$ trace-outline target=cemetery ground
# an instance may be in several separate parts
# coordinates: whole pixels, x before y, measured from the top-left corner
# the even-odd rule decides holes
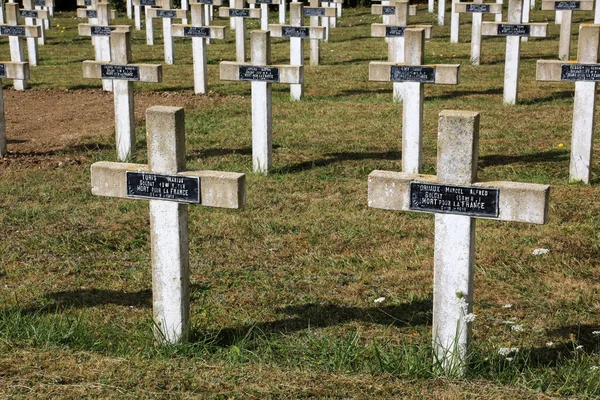
[[[251,173],[249,85],[218,81],[218,61],[235,59],[233,32],[208,46],[210,95],[194,97],[190,40],[176,40],[176,64],[163,66],[164,83],[136,85],[137,162],[146,163],[144,111],[150,105],[185,106],[188,167],[247,173],[247,204],[243,211],[190,207],[190,265],[192,285],[192,343],[166,348],[155,347],[152,334],[149,226],[147,203],[91,196],[89,167],[94,161],[115,161],[112,94],[100,92],[100,82],[82,78],[81,61],[94,58],[89,38],[78,37],[74,13],[57,13],[40,54],[40,66],[32,68],[29,92],[14,92],[4,80],[9,155],[0,162],[0,264],[0,396],[8,398],[114,398],[271,397],[544,398],[560,396],[600,397],[600,209],[600,162],[594,157],[592,186],[568,182],[574,84],[535,82],[535,61],[558,58],[558,27],[550,21],[548,38],[523,42],[519,102],[515,106],[502,105],[505,39],[483,39],[481,66],[470,66],[470,24],[462,16],[461,43],[449,44],[449,26],[434,26],[434,38],[426,43],[426,63],[461,63],[459,86],[430,85],[425,88],[424,133],[424,173],[435,174],[438,113],[446,109],[481,111],[479,180],[509,180],[553,185],[547,226],[478,220],[474,300],[473,351],[466,378],[438,377],[432,370],[431,335],[433,263],[433,215],[391,212],[367,208],[367,176],[373,169],[401,170],[401,105],[392,103],[392,83],[368,83],[368,62],[387,59],[387,44],[370,36],[370,24],[381,20],[364,8],[345,10],[328,43],[322,43],[321,66],[305,66],[306,98],[291,103],[287,84],[273,87],[274,172],[266,176]],[[144,31],[133,31],[133,62],[162,63],[163,46],[146,47]],[[289,41],[273,39],[273,63],[288,63]],[[422,4],[414,23],[435,23]],[[547,22],[555,13],[535,10],[531,21]],[[592,21],[592,11],[575,14],[573,32],[582,20]],[[1,39],[0,52],[8,59],[8,40]]]

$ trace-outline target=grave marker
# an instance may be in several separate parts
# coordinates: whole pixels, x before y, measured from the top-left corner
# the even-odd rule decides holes
[[[45,39],[44,20],[48,19],[48,11],[40,10],[35,10],[33,4],[33,0],[24,0],[24,9],[19,9],[19,16],[25,19],[25,24],[31,26],[40,26],[40,35],[38,38],[30,37],[26,37],[28,52],[28,61],[31,66],[38,66],[38,44],[42,45],[45,44]]]
[[[251,36],[251,63],[227,62],[220,62],[220,72],[221,80],[242,81],[251,81],[252,103],[252,148],[253,170],[258,173],[267,174],[272,165],[272,104],[271,87],[272,83],[280,83],[297,84],[303,82],[303,67],[288,65],[270,65],[270,31],[252,31]]]
[[[575,82],[575,90],[571,145],[570,176],[570,181],[581,181],[589,185],[591,176],[591,162],[593,154],[593,144],[595,120],[596,92],[596,82],[600,81],[600,64],[598,64],[598,54],[600,46],[600,25],[580,24],[577,62],[569,62],[549,60],[537,60],[536,80],[541,81],[560,81]]]
[[[509,0],[508,13],[508,23],[482,22],[482,36],[506,36],[506,50],[503,99],[505,104],[512,105],[516,103],[518,94],[518,83],[520,64],[520,37],[524,36],[533,37],[547,37],[547,23],[535,23],[521,24],[522,12],[522,0]]]
[[[268,30],[269,20],[269,5],[281,5],[282,0],[247,0],[248,4],[253,5],[259,4],[260,6],[261,16],[260,21],[261,19],[261,30]]]
[[[157,18],[162,20],[163,30],[164,59],[166,64],[174,64],[174,39],[171,30],[172,18],[185,19],[187,14],[186,10],[176,9],[171,9],[171,0],[163,0],[163,8],[148,8],[147,17],[151,19]]]
[[[25,62],[15,62],[1,61],[0,64],[0,158],[3,158],[7,153],[6,128],[4,107],[2,78],[25,80],[29,79],[29,65]]]
[[[134,110],[133,81],[146,82],[162,82],[162,65],[132,64],[131,39],[131,32],[112,31],[110,39],[111,62],[83,61],[83,78],[108,79],[113,80],[113,86],[115,113],[115,128],[118,160],[122,161],[127,160],[132,154],[135,149],[135,127]]]
[[[99,196],[149,200],[152,265],[152,290],[155,339],[159,344],[175,344],[187,341],[190,327],[189,318],[190,301],[189,290],[188,204],[199,204],[203,206],[236,209],[244,208],[245,202],[245,174],[216,171],[186,171],[184,112],[182,108],[170,107],[150,107],[146,113],[148,165],[110,162],[98,162],[91,165],[91,178],[92,194]]]
[[[303,26],[304,12],[302,3],[290,2],[290,26],[275,24],[268,25],[268,29],[273,37],[290,37],[290,65],[304,66],[304,46],[303,39],[318,40],[324,39],[325,35],[325,27],[309,27]],[[300,83],[290,85],[290,94],[292,100],[300,100],[304,92],[304,80]]]
[[[481,30],[483,14],[486,13],[500,15],[502,14],[502,4],[492,3],[484,4],[483,0],[479,0],[474,2],[468,3],[458,2],[455,6],[455,11],[458,13],[463,13],[472,14],[471,52],[471,61],[472,65],[479,65],[481,56]]]
[[[5,3],[7,25],[0,25],[0,36],[9,36],[9,42],[11,58],[11,61],[17,63],[21,63],[25,62],[24,48],[22,38],[25,37],[31,37],[36,38],[41,35],[39,26],[18,25],[18,9],[19,5],[16,3]],[[28,88],[27,78],[21,79],[15,78],[13,81],[13,86],[15,90],[24,90]]]
[[[320,7],[320,0],[310,0],[310,7],[303,7],[303,15],[309,17],[309,23],[310,27],[320,27],[320,18],[330,18],[334,13],[330,7]],[[310,66],[318,66],[320,62],[320,39],[310,39]],[[325,37],[327,37],[329,30],[329,25],[324,23],[325,31]]]
[[[435,361],[440,362],[443,372],[453,375],[464,375],[469,348],[473,301],[473,281],[475,246],[475,218],[543,224],[547,221],[549,186],[514,182],[477,182],[477,169],[479,133],[479,113],[468,111],[441,111],[439,122],[437,156],[437,176],[416,174],[404,172],[374,171],[369,175],[368,207],[393,210],[436,213],[435,220],[433,322],[432,331]]]
[[[378,62],[370,62],[369,67],[369,80],[383,82],[403,82],[404,86],[402,90],[403,100],[402,129],[402,168],[405,173],[420,173],[422,165],[423,108],[424,93],[423,83],[446,84],[459,84],[459,65],[424,65],[424,29],[418,28],[408,28],[404,30],[405,46],[404,63]]]
[[[572,15],[573,11],[588,11],[593,10],[594,4],[593,0],[586,1],[584,0],[579,1],[551,0],[542,0],[542,10],[557,10],[561,11],[561,17],[559,43],[559,51],[558,58],[561,60],[569,60],[570,56],[572,22]]]
[[[230,3],[233,2],[233,7],[219,7],[219,17],[231,18],[236,32],[236,62],[245,62],[246,58],[246,18],[260,18],[261,11],[257,9],[243,8],[244,0],[231,0]]]
[[[149,11],[155,7],[159,8],[163,8],[164,0],[132,0],[132,4],[136,7],[144,7],[145,22],[146,28],[146,45],[154,45],[154,32],[153,19],[149,17]],[[140,25],[141,23],[141,15],[140,17]],[[136,25],[137,27],[137,20]]]
[[[172,34],[176,37],[190,37],[192,40],[193,64],[194,74],[194,89],[196,94],[203,94],[207,93],[207,82],[208,78],[206,48],[206,41],[208,38],[219,39],[225,39],[225,27],[219,26],[204,26],[205,20],[205,14],[204,5],[199,3],[191,3],[191,17],[192,25],[176,24],[172,25]]]

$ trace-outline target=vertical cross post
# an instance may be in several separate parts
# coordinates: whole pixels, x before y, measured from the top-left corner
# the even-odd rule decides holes
[[[153,19],[157,18],[162,19],[163,31],[164,59],[166,64],[174,64],[174,40],[171,27],[173,18],[184,19],[187,13],[186,10],[176,9],[171,9],[171,0],[163,0],[162,2],[163,8],[149,8],[147,14],[148,18]]]
[[[40,26],[40,35],[38,38],[30,37],[26,37],[28,52],[28,61],[31,66],[38,66],[38,44],[44,44],[45,32],[43,25],[41,25],[37,22],[48,18],[48,12],[43,10],[35,10],[33,4],[33,0],[24,0],[24,9],[19,10],[20,16],[25,19],[25,24],[29,26]]]
[[[460,2],[460,0],[451,0],[451,19],[450,42],[453,43],[458,43],[459,41],[460,18],[460,14],[456,11],[456,4]]]
[[[559,49],[558,58],[561,60],[570,60],[572,20],[572,15],[573,11],[588,11],[593,10],[594,4],[593,0],[568,1],[562,0],[542,0],[542,10],[557,10],[561,11],[561,18],[559,42]]]
[[[477,182],[477,169],[479,130],[479,113],[468,111],[441,111],[440,116],[438,134],[437,176],[383,171],[374,171],[369,175],[368,206],[381,209],[435,213],[434,272],[433,315],[432,338],[434,350],[434,361],[444,374],[464,376],[469,353],[470,333],[473,320],[473,269],[475,250],[475,218],[542,224],[547,221],[549,186],[545,185],[510,182]]]
[[[29,79],[29,65],[25,62],[12,62],[2,61],[0,64],[0,158],[4,157],[7,153],[6,128],[4,108],[3,91],[1,78],[16,79]]]
[[[219,17],[231,18],[233,22],[232,28],[234,25],[236,40],[236,62],[245,62],[246,58],[246,18],[260,18],[260,10],[257,9],[243,8],[244,0],[231,0],[233,7],[219,7]]]
[[[446,0],[438,0],[438,15],[437,22],[438,20],[438,25],[443,26],[445,23],[445,14]]]
[[[279,14],[279,23],[281,24],[285,24],[286,20],[286,0],[281,0],[279,4],[278,10]]]
[[[327,18],[333,16],[333,12],[329,7],[320,7],[321,1],[319,0],[310,0],[310,7],[304,7],[303,10],[304,16],[310,17],[310,27],[320,27],[320,18]],[[310,39],[310,65],[313,66],[319,65],[320,61],[320,39]],[[325,30],[325,37],[327,39],[329,30],[328,24],[324,24]]]
[[[260,21],[261,26],[261,30],[268,30],[269,22],[269,5],[280,5],[282,0],[247,0],[250,6],[258,4],[260,5],[261,16]]]
[[[154,331],[156,341],[160,344],[175,344],[187,341],[189,333],[190,320],[188,225],[188,204],[200,204],[211,207],[242,208],[245,203],[245,178],[243,174],[214,171],[185,171],[186,162],[184,113],[182,108],[170,107],[150,107],[146,113],[148,156],[148,165],[110,162],[96,162],[91,167],[92,195],[149,200],[152,265],[152,287]]]
[[[472,15],[471,51],[471,65],[479,65],[481,56],[481,34],[482,18],[484,13],[497,14],[502,14],[502,5],[497,3],[489,4],[483,4],[483,0],[477,0],[471,3],[461,2],[456,3],[456,13],[467,13]]]

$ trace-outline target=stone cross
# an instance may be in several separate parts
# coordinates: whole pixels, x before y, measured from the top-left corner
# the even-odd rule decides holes
[[[163,8],[149,8],[147,14],[147,18],[151,19],[158,18],[162,19],[163,29],[164,59],[166,64],[174,64],[174,39],[171,30],[172,18],[185,19],[188,11],[180,9],[171,9],[171,0],[163,0]]]
[[[204,25],[209,26],[213,20],[213,16],[214,6],[222,6],[222,0],[191,0],[191,3],[196,4],[204,4],[204,18],[203,16]],[[210,38],[205,38],[205,43],[210,45]]]
[[[148,165],[111,162],[97,162],[91,165],[91,177],[92,195],[133,199],[149,200],[152,271],[152,287],[154,330],[156,341],[161,344],[174,344],[185,342],[188,338],[190,323],[188,224],[188,204],[199,204],[204,206],[237,209],[245,206],[245,174],[216,171],[186,171],[184,112],[182,108],[158,106],[147,109],[146,117]]]
[[[7,153],[6,129],[4,107],[2,83],[2,78],[26,80],[29,79],[29,65],[25,62],[14,62],[2,61],[0,64],[0,158],[3,158]]]
[[[318,40],[324,39],[325,35],[325,27],[309,27],[303,26],[303,21],[304,15],[303,8],[303,4],[298,2],[292,2],[290,5],[290,26],[275,24],[270,24],[268,27],[272,37],[290,37],[290,65],[304,66],[304,46],[303,39]],[[300,84],[290,84],[290,94],[292,100],[300,100],[304,92],[304,80]]]
[[[47,11],[50,18],[54,16],[54,10],[55,4],[54,0],[35,0],[33,1],[34,5],[34,8],[37,10]],[[43,24],[45,28],[45,29],[49,29],[50,25],[50,20],[49,18],[45,20],[43,20]]]
[[[236,45],[236,62],[245,62],[246,58],[246,23],[245,18],[260,18],[261,11],[257,9],[243,8],[244,0],[231,0],[230,3],[233,3],[233,7],[219,7],[219,17],[231,18],[235,27]]]
[[[252,148],[253,170],[258,173],[266,174],[272,166],[272,83],[300,84],[303,80],[304,66],[282,65],[270,65],[271,52],[270,47],[270,31],[252,31],[251,36],[251,63],[225,62],[220,62],[220,80],[243,81],[251,81],[252,111]]]
[[[24,48],[22,38],[25,37],[31,37],[36,38],[41,35],[41,28],[38,26],[34,26],[18,25],[18,11],[19,5],[16,3],[5,3],[7,25],[0,25],[0,36],[9,36],[9,42],[11,58],[11,61],[17,63],[21,63],[25,62]],[[28,86],[28,77],[21,79],[15,78],[13,81],[14,90],[25,90]]]
[[[437,17],[438,25],[443,26],[445,25],[445,14],[446,4],[446,0],[438,0],[438,13]]]
[[[320,27],[320,18],[327,19],[335,15],[335,12],[332,8],[320,6],[320,0],[310,0],[310,7],[304,7],[303,10],[304,16],[310,17],[310,27]],[[310,66],[318,66],[320,62],[320,39],[310,39]],[[327,39],[329,32],[329,23],[323,24],[325,28],[325,36]]]
[[[402,126],[402,167],[404,172],[411,173],[420,173],[422,165],[423,108],[425,83],[444,84],[459,84],[459,65],[424,65],[424,29],[416,28],[408,28],[404,30],[405,46],[404,63],[378,62],[370,62],[369,67],[369,81],[382,81],[403,82],[404,88],[402,89],[403,103]]]
[[[404,32],[406,28],[423,28],[425,31],[425,39],[430,39],[432,35],[432,25],[408,25],[408,16],[412,15],[409,10],[409,4],[408,0],[398,0],[390,2],[392,4],[386,6],[372,5],[372,14],[378,14],[389,15],[393,18],[388,19],[388,24],[371,24],[371,36],[376,37],[384,37],[388,42],[388,62],[404,63]],[[393,99],[396,103],[402,101],[402,93],[403,83],[399,82],[393,82]],[[393,14],[388,13],[393,10]]]
[[[279,3],[278,11],[279,13],[279,24],[285,24],[286,20],[286,0],[281,0]],[[298,0],[293,0],[296,1]]]
[[[600,81],[600,65],[597,61],[600,47],[600,25],[584,24],[580,26],[578,48],[578,57],[577,62],[546,60],[537,60],[537,69],[536,80],[541,81],[552,81],[575,82],[575,90],[572,132],[570,171],[570,180],[583,182],[589,184],[591,176],[591,163],[593,152],[593,146],[595,119],[596,91],[596,82]]]
[[[145,18],[146,32],[146,45],[154,45],[154,32],[153,19],[149,17],[149,10],[155,7],[163,8],[163,0],[132,0],[132,4],[136,7],[144,7]],[[138,24],[136,19],[136,28]],[[141,21],[141,15],[140,18]]]
[[[572,15],[573,11],[588,11],[593,10],[594,6],[593,0],[586,1],[584,0],[579,1],[567,0],[542,0],[542,10],[557,10],[561,11],[561,18],[559,44],[559,51],[558,58],[561,60],[570,60],[572,20]]]
[[[28,59],[30,66],[38,66],[38,45],[45,45],[45,35],[44,22],[42,21],[49,19],[48,11],[42,10],[35,10],[32,0],[24,0],[24,9],[19,10],[20,17],[25,18],[25,24],[31,26],[40,26],[40,35],[38,38],[28,37],[26,39],[28,51]]]
[[[226,31],[224,26],[205,26],[205,12],[204,5],[199,3],[191,3],[191,17],[192,25],[174,24],[171,28],[173,37],[191,37],[192,41],[194,81],[194,90],[196,94],[205,94],[208,90],[208,78],[206,48],[206,41],[208,38],[219,39],[224,39]]]
[[[481,34],[482,18],[484,13],[495,14],[502,14],[502,4],[492,3],[484,4],[482,0],[476,0],[478,1],[468,3],[464,2],[459,2],[455,4],[455,13],[466,13],[472,15],[471,51],[471,65],[480,65],[481,49]]]
[[[261,24],[261,30],[268,30],[269,20],[269,5],[280,5],[282,0],[247,0],[248,4],[253,5],[260,4],[261,18],[260,17]]]
[[[99,0],[95,0],[92,2],[85,0],[78,0],[77,4],[81,6],[81,5],[85,5],[86,8],[81,8],[77,9],[77,18],[86,18],[89,20],[88,23],[93,24],[97,24],[98,14],[97,5],[103,1]],[[116,19],[118,16],[116,10],[109,10],[110,15],[109,16],[111,20]]]
[[[328,28],[336,28],[337,24],[338,10],[339,10],[338,5],[341,7],[343,0],[321,0],[321,6],[332,8],[336,11],[333,17],[328,18],[322,20],[323,26],[329,25],[328,26]],[[325,41],[328,41],[329,35],[327,35],[327,40]]]
[[[437,154],[437,175],[422,175],[403,172],[373,171],[368,178],[368,207],[381,209],[435,213],[433,320],[432,333],[435,359],[440,365],[444,373],[463,376],[468,355],[471,323],[473,319],[473,282],[475,247],[475,218],[543,224],[547,221],[549,185],[508,182],[477,182],[477,169],[479,133],[479,113],[470,111],[441,111],[439,120]]]
[[[520,65],[520,37],[526,36],[531,37],[547,37],[547,23],[535,23],[521,24],[522,12],[522,0],[509,0],[508,13],[508,23],[482,22],[482,36],[506,36],[506,52],[504,82],[504,103],[512,105],[516,104],[518,93],[518,81]]]
[[[131,26],[127,25],[111,25],[111,14],[109,9],[110,5],[107,3],[100,2],[96,4],[97,18],[97,24],[78,24],[78,33],[82,36],[89,36],[95,39],[94,41],[95,45],[95,60],[98,61],[110,62],[111,58],[110,47],[110,36],[112,31],[117,30],[123,32],[131,32]],[[104,91],[112,91],[112,81],[106,78],[102,83]]]
[[[83,61],[83,78],[108,79],[113,79],[113,85],[115,116],[115,128],[118,160],[124,161],[131,157],[135,147],[135,127],[134,110],[133,81],[144,82],[162,82],[162,65],[132,64],[131,39],[131,32],[112,31],[110,36],[111,62]]]

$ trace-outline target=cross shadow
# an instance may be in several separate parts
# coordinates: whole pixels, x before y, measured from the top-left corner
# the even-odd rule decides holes
[[[358,95],[362,95],[383,94],[392,94],[392,89],[391,87],[388,89],[355,89],[343,90],[339,92],[340,94],[345,96]]]
[[[7,144],[20,144],[30,142],[27,140],[22,140],[12,139],[8,139],[7,142]]]
[[[9,154],[19,158],[49,156],[83,155],[84,153],[93,152],[104,150],[114,149],[114,145],[107,144],[91,143],[83,144],[72,146],[62,149],[52,150],[46,151],[16,152],[10,151]],[[27,142],[26,140],[21,142]]]
[[[373,61],[377,61],[377,59],[375,58],[356,58],[358,59],[344,60],[342,61],[328,62],[323,65],[344,65],[356,63],[368,62]]]
[[[495,95],[503,93],[503,88],[490,88],[490,89],[470,91],[460,90],[455,90],[446,92],[441,95],[429,96],[425,96],[425,100],[444,99],[450,99],[463,96],[482,95]]]
[[[198,150],[188,153],[188,159],[201,159],[211,157],[220,157],[224,156],[237,154],[246,155],[252,155],[252,147],[246,147],[244,148],[239,148],[235,149],[229,148],[216,148],[210,149]],[[281,146],[273,145],[273,148],[277,148]]]
[[[480,157],[478,164],[480,168],[485,168],[491,166],[507,165],[515,163],[528,163],[551,162],[563,162],[569,160],[569,152],[566,150],[551,150],[549,151],[542,152],[520,155],[511,155],[513,156],[494,154]]]
[[[505,64],[505,59],[503,58],[498,60],[492,61],[485,61],[485,57],[480,60],[480,65],[492,65]],[[534,56],[521,56],[520,59],[521,61],[530,60],[537,60],[535,61],[542,59],[542,58],[536,55],[532,55]]]
[[[565,91],[555,92],[545,97],[529,99],[518,100],[518,104],[529,105],[535,105],[552,102],[552,101],[566,99],[572,99],[574,96],[574,90],[570,91]]]
[[[386,152],[375,152],[353,153],[331,153],[325,154],[325,158],[307,161],[274,169],[272,172],[281,174],[288,173],[296,173],[316,168],[328,166],[328,165],[345,161],[370,159],[391,160],[401,160],[401,151],[388,151]]]

